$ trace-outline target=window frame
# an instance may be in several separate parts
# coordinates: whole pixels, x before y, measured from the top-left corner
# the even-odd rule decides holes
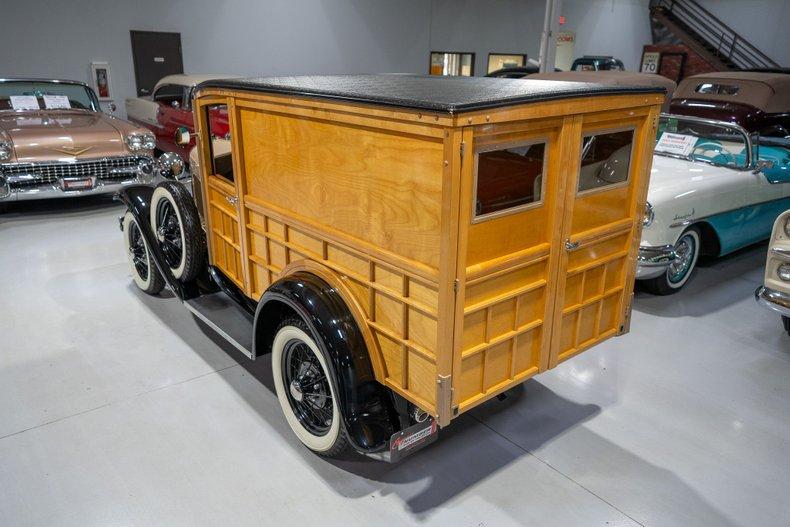
[[[576,197],[581,197],[600,192],[619,189],[628,186],[631,179],[633,165],[634,153],[637,135],[637,125],[627,125],[624,126],[596,129],[590,132],[586,133],[582,129],[579,158],[579,165],[577,174],[576,193]],[[579,184],[581,180],[582,158],[584,150],[584,141],[586,137],[615,133],[624,132],[627,131],[632,131],[632,140],[628,164],[628,171],[626,179],[621,182],[606,185],[583,190],[579,190]]]
[[[475,149],[474,156],[474,166],[473,189],[471,204],[472,214],[470,223],[475,224],[541,207],[545,203],[546,183],[547,179],[546,174],[550,152],[551,139],[547,134],[524,140],[511,141],[486,145]],[[496,211],[478,215],[476,209],[478,186],[479,158],[480,154],[513,148],[536,145],[544,144],[543,164],[541,172],[540,200]]]
[[[207,137],[208,165],[210,169],[208,173],[213,176],[219,178],[223,181],[235,186],[236,184],[236,176],[234,172],[232,180],[216,171],[213,139],[211,131],[211,119],[209,113],[212,108],[220,106],[225,106],[229,114],[230,110],[228,102],[210,102],[201,106],[201,110],[203,114],[203,119],[205,119],[205,125]],[[228,153],[231,159],[232,164],[234,156],[231,142],[231,149]],[[232,133],[231,138],[226,140],[232,141]]]

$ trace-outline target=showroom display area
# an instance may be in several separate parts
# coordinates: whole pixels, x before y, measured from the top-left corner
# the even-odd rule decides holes
[[[0,497],[0,514],[5,524],[85,525],[86,521],[172,524],[213,523],[252,525],[323,519],[326,524],[367,525],[374,515],[383,524],[424,523],[553,524],[586,526],[592,524],[778,525],[787,514],[785,492],[789,484],[785,438],[789,436],[786,340],[777,319],[755,303],[751,294],[763,279],[766,245],[738,253],[703,269],[680,297],[636,296],[632,324],[641,330],[611,341],[526,384],[523,393],[489,403],[456,422],[438,442],[395,466],[357,458],[329,463],[294,443],[276,398],[268,358],[253,364],[194,318],[173,298],[149,298],[131,284],[117,224],[121,206],[94,199],[49,210],[44,205],[4,217],[0,232],[0,271],[6,277],[0,308],[6,314],[5,339],[19,344],[3,350],[0,374],[0,456],[4,484]],[[297,507],[291,504],[295,487],[311,497]]]
[[[34,0],[5,5],[0,58],[0,473],[0,525],[333,525],[784,526],[790,523],[790,239],[790,36],[784,28],[790,6],[785,0],[212,0],[50,3]]]

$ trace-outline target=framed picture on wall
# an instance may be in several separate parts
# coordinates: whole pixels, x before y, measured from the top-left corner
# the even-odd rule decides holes
[[[475,53],[469,52],[432,51],[430,57],[429,74],[434,75],[467,76],[474,76],[474,71]]]
[[[527,54],[515,54],[493,53],[489,53],[488,60],[487,73],[507,68],[524,67],[526,64],[527,58]]]
[[[100,101],[113,101],[113,92],[109,64],[106,62],[95,62],[91,62],[91,86],[95,91]]]

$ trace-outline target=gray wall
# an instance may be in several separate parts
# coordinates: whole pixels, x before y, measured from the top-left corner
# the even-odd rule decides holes
[[[702,5],[768,56],[781,65],[786,67],[790,66],[790,0],[696,0]]]
[[[638,71],[641,63],[641,54],[643,46],[652,43],[649,16],[648,0],[563,0],[563,14],[566,18],[566,23],[560,29],[576,32],[575,56],[592,55],[612,55],[623,60],[626,69]]]
[[[531,58],[538,59],[545,8],[545,0],[432,0],[430,39],[430,49],[436,51],[470,51],[476,53],[475,68],[475,75],[484,75],[487,70],[488,53],[526,53]],[[427,54],[423,59],[423,69],[427,73],[428,59]]]
[[[89,81],[91,61],[109,61],[119,116],[124,116],[123,100],[136,94],[129,31],[133,29],[181,32],[185,71],[259,75],[313,73],[400,72],[423,72],[427,70],[428,41],[430,26],[430,4],[422,0],[188,0],[137,0],[133,2],[98,0],[71,0],[67,2],[24,0],[3,8],[4,23],[0,35],[0,77],[55,77]]]

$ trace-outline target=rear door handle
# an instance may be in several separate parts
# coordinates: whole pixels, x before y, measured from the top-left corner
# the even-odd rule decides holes
[[[566,239],[565,242],[565,247],[566,251],[572,251],[576,249],[580,246],[580,242],[571,242],[570,239]]]
[[[229,203],[235,206],[237,205],[238,201],[238,197],[234,196],[225,196],[225,197],[228,202]]]

